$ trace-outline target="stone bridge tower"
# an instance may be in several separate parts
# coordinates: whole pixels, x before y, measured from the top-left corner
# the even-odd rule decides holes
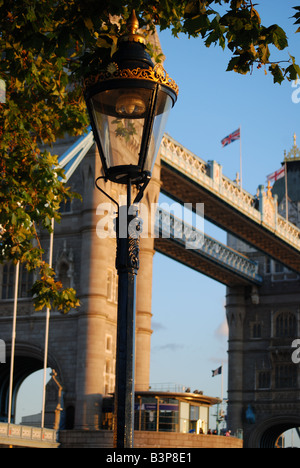
[[[81,306],[65,316],[55,311],[51,313],[50,323],[48,365],[55,371],[56,378],[63,389],[64,429],[101,429],[102,400],[104,396],[114,393],[115,375],[118,281],[115,265],[116,253],[116,239],[109,236],[105,238],[97,232],[98,223],[108,214],[101,204],[109,205],[111,201],[95,188],[95,179],[101,175],[101,163],[95,144],[86,155],[68,182],[72,190],[82,195],[82,202],[76,199],[61,206],[61,224],[54,224],[54,269],[65,287],[72,287],[76,289]],[[16,338],[13,397],[13,413],[19,387],[27,376],[43,367],[45,326],[45,313],[34,311],[28,292],[33,282],[33,277],[22,267],[20,277]],[[137,391],[149,390],[150,364],[152,274],[152,263],[154,252],[154,239],[149,235],[140,240],[140,265],[136,286],[136,357],[135,383]],[[0,367],[0,421],[7,419],[10,363],[14,277],[14,265],[0,265],[0,337],[6,344],[7,360]],[[160,163],[158,155],[151,181],[145,192],[142,204],[146,206],[150,217],[152,203],[157,203],[160,191]],[[107,182],[104,190],[119,202],[119,197],[126,194],[120,185]],[[53,152],[60,156],[70,149],[75,140],[67,138],[56,143]],[[124,147],[124,152],[136,151],[133,137]],[[154,34],[150,39],[155,49],[161,50],[158,35]],[[42,235],[41,241],[47,255],[49,244],[49,235]],[[46,414],[50,404],[46,407],[45,427],[49,427]],[[150,218],[146,224],[150,233],[151,223]],[[49,421],[53,421],[53,415],[49,415]]]
[[[75,287],[82,305],[65,316],[55,311],[51,313],[50,323],[48,364],[57,374],[57,379],[63,388],[65,427],[69,429],[99,429],[101,425],[101,410],[103,396],[113,393],[115,384],[116,333],[117,319],[117,275],[115,267],[116,249],[116,239],[110,237],[102,238],[97,231],[97,224],[107,215],[101,204],[110,202],[95,187],[95,179],[100,173],[100,159],[94,144],[69,181],[71,189],[82,195],[82,202],[76,199],[61,207],[62,219],[60,224],[55,224],[54,237],[54,268],[59,278],[66,287]],[[14,402],[20,385],[27,376],[43,367],[45,323],[45,313],[35,312],[27,293],[33,278],[22,268],[20,280],[17,321],[14,384]],[[152,262],[154,251],[154,239],[149,236],[140,240],[140,267],[137,279],[136,328],[136,390],[143,391],[149,389],[150,359],[152,275]],[[7,414],[13,299],[14,271],[13,265],[0,265],[1,298],[0,315],[0,335],[7,345],[7,363],[0,366],[0,394],[1,400],[0,419],[5,420]],[[152,179],[143,198],[143,204],[150,208],[150,203],[157,203],[160,191],[160,167],[158,161],[154,169]],[[117,202],[122,194],[122,187],[107,182],[105,189]],[[62,144],[56,147],[58,154],[62,154],[73,142],[65,139]],[[44,235],[41,242],[47,253],[49,245],[49,236]],[[47,428],[47,417],[45,423]]]
[[[292,362],[292,342],[300,335],[300,279],[299,275],[229,235],[228,244],[259,262],[259,274],[264,278],[263,285],[259,288],[227,288],[227,317],[229,328],[229,346],[228,350],[229,364],[228,391],[229,404],[228,417],[228,427],[234,432],[239,429],[243,430],[245,447],[274,447],[277,438],[287,430],[300,425],[300,367]],[[279,212],[284,218],[288,217],[290,222],[300,227],[300,151],[294,138],[294,147],[285,157],[284,163],[287,169],[287,179],[283,178],[275,182],[272,191],[268,190],[266,197],[278,197]],[[288,198],[288,213],[285,207]]]

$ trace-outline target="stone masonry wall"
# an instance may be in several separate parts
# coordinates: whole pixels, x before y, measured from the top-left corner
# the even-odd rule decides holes
[[[223,448],[243,448],[243,440],[231,437],[208,435],[202,435],[175,433],[146,432],[135,431],[135,448]],[[60,431],[60,438],[61,448],[112,448],[113,444],[113,433],[110,431],[82,431],[74,430],[72,431]]]

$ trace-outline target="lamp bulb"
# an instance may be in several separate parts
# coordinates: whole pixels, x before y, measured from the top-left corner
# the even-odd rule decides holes
[[[143,100],[138,96],[130,94],[120,96],[117,102],[116,107],[116,112],[121,116],[125,118],[128,117],[138,117],[143,115],[146,109],[146,106]]]

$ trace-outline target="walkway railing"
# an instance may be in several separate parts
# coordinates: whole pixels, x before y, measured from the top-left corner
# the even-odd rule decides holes
[[[161,158],[183,174],[210,191],[232,206],[240,212],[269,230],[281,239],[297,249],[300,249],[300,229],[278,214],[278,209],[277,196],[273,198],[270,190],[265,191],[263,185],[259,186],[257,195],[254,196],[245,190],[240,188],[238,184],[222,174],[222,166],[215,161],[210,161],[206,162],[195,155],[167,134],[166,133],[161,143],[160,152]],[[92,133],[90,130],[89,133],[78,140],[59,160],[60,167],[66,167],[68,179],[71,176],[94,142]]]
[[[0,445],[6,445],[28,447],[35,447],[39,448],[43,447],[51,447],[53,448],[58,447],[59,443],[57,443],[57,431],[50,429],[27,426],[3,423],[0,423]]]
[[[300,250],[300,229],[279,215],[277,197],[273,197],[270,189],[265,190],[264,186],[259,186],[257,195],[253,196],[245,190],[240,188],[237,184],[222,174],[222,166],[214,161],[205,162],[181,145],[168,135],[165,135],[162,142],[160,151],[161,159],[189,178],[216,195],[240,212],[257,223],[267,229],[287,243]]]
[[[197,254],[210,259],[224,268],[232,270],[238,275],[258,284],[262,283],[262,279],[258,274],[258,264],[242,254],[216,240],[193,226],[176,217],[171,213],[158,207],[155,220],[155,234],[163,238],[169,238],[178,242],[185,248],[193,251]]]
[[[166,133],[161,143],[160,152],[161,160],[166,162],[180,172],[213,194],[245,216],[255,222],[258,226],[262,226],[275,236],[294,248],[300,251],[300,229],[279,215],[277,197],[273,197],[270,189],[265,190],[264,186],[259,186],[256,196],[254,196],[245,190],[240,188],[239,185],[222,174],[222,166],[215,161],[210,161],[206,162],[195,155],[167,134]],[[59,160],[60,167],[66,167],[68,179],[73,173],[88,151],[94,143],[92,132],[90,130],[89,133],[77,141]]]

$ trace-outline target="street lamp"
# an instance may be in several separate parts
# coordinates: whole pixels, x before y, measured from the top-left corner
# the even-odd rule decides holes
[[[146,49],[144,37],[138,33],[139,23],[133,10],[127,26],[127,33],[119,39],[118,48],[105,72],[100,72],[85,79],[84,94],[94,136],[102,163],[104,175],[96,179],[96,187],[104,193],[97,183],[100,178],[120,184],[127,184],[127,206],[118,208],[117,225],[117,255],[116,266],[119,278],[116,372],[114,427],[114,447],[127,448],[133,447],[134,392],[134,354],[135,332],[135,281],[139,263],[139,239],[138,232],[141,227],[141,223],[132,205],[131,198],[132,185],[137,186],[137,195],[133,203],[137,203],[142,199],[143,193],[149,182],[161,141],[169,112],[177,100],[178,88],[176,84],[166,73],[161,65],[154,65]]]

